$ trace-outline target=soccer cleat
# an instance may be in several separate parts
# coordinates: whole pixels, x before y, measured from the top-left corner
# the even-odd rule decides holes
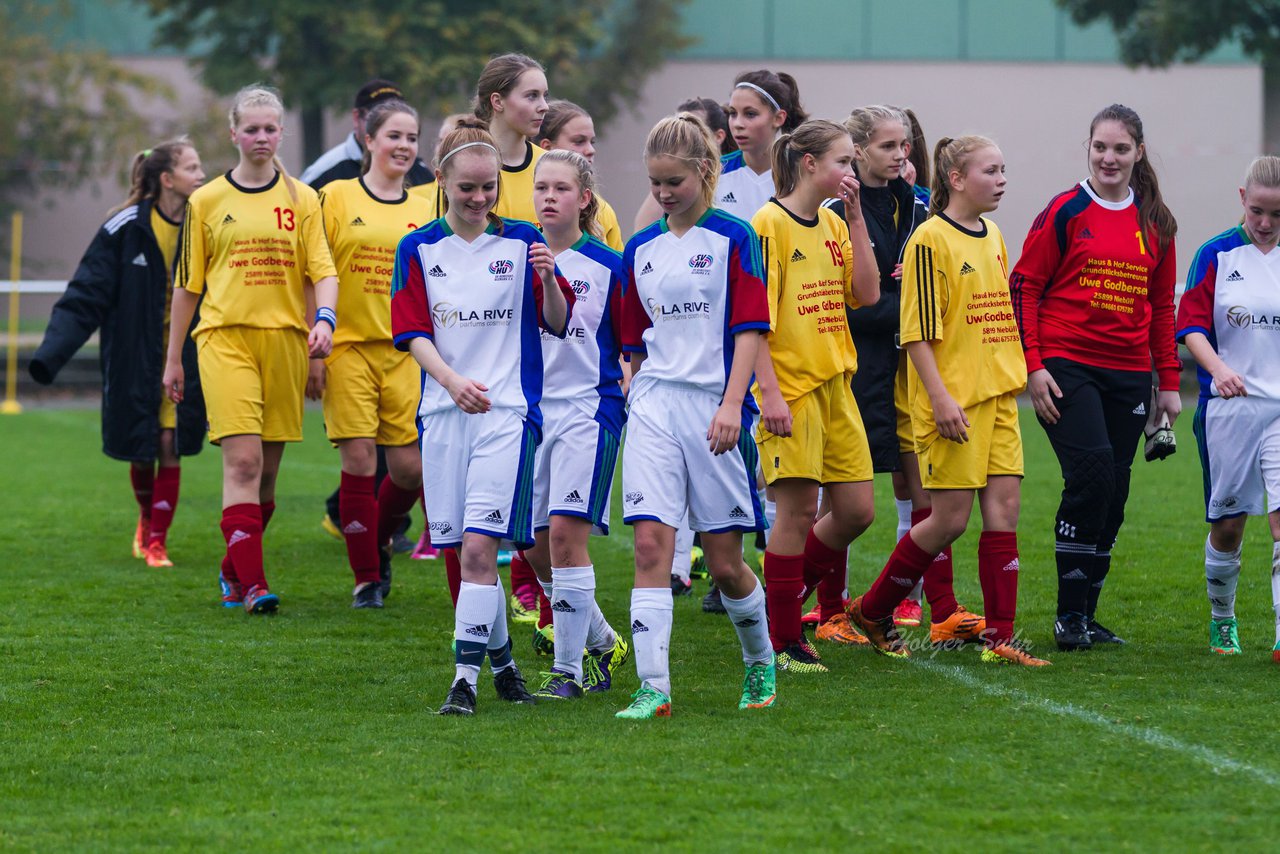
[[[701,547],[695,545],[691,548],[690,557],[690,578],[704,579],[709,577],[709,573],[706,563],[704,553]]]
[[[983,650],[980,657],[982,662],[1003,665],[1015,665],[1031,667],[1043,667],[1052,665],[1050,661],[1038,658],[1031,655],[1019,644],[1012,642],[1005,642]]]
[[[538,591],[535,586],[526,585],[514,590],[510,598],[511,618],[513,622],[528,623],[536,623],[539,618],[539,611],[537,595]]]
[[[1239,655],[1242,651],[1238,636],[1238,623],[1235,617],[1221,619],[1211,619],[1210,632],[1210,648],[1212,652],[1222,655]]]
[[[150,537],[150,525],[149,520],[144,517],[140,516],[136,527],[132,544],[132,553],[134,558],[141,559],[145,558],[145,553],[146,545]]]
[[[620,719],[641,720],[671,716],[671,702],[669,697],[661,692],[646,685],[642,685],[632,696],[632,701],[628,707],[616,713],[615,717]]]
[[[811,610],[801,616],[801,625],[817,625],[821,623],[820,610],[820,606],[816,604]]]
[[[739,705],[740,710],[763,708],[767,708],[775,704],[776,696],[776,670],[775,661],[768,664],[755,664],[747,666],[742,689],[742,693]]]
[[[821,661],[821,656],[816,648],[802,632],[797,642],[796,642],[803,651],[815,661]]]
[[[246,612],[250,614],[263,614],[277,612],[279,605],[279,597],[275,594],[270,592],[265,586],[255,585],[244,593],[243,606]]]
[[[920,625],[922,620],[922,607],[920,602],[910,598],[906,598],[894,609],[893,616],[895,625],[902,627],[915,627]]]
[[[353,594],[352,607],[356,609],[374,608],[379,609],[384,607],[380,584],[376,582],[366,582],[355,586]]]
[[[536,655],[543,656],[553,656],[555,651],[554,646],[554,624],[548,624],[547,626],[534,628],[532,638],[532,648]]]
[[[850,618],[854,626],[864,634],[875,651],[886,656],[897,658],[906,658],[910,655],[908,647],[899,634],[891,615],[879,620],[870,620],[861,613],[862,596],[858,596],[850,605]]]
[[[719,589],[713,584],[710,590],[704,597],[702,601],[702,610],[707,613],[714,613],[722,614],[727,613],[722,601],[722,595]]]
[[[583,696],[583,688],[570,674],[554,670],[542,673],[543,682],[539,688],[532,696],[537,700],[548,700],[575,699]]]
[[[149,543],[144,550],[144,556],[147,566],[153,568],[172,567],[173,565],[167,554],[167,550],[165,544],[157,540]]]
[[[401,532],[397,532],[392,535],[391,542],[391,547],[393,554],[399,554],[412,553],[416,547],[416,543],[408,538]]]
[[[1091,618],[1086,618],[1087,629],[1090,640],[1093,645],[1121,645],[1126,644],[1126,641],[1107,628]]]
[[[673,597],[691,596],[692,592],[692,582],[685,580],[673,573],[671,576],[671,589]]]
[[[380,594],[382,599],[388,599],[392,584],[392,551],[389,544],[384,546],[379,547],[379,579]]]
[[[418,560],[428,560],[440,558],[441,552],[432,545],[429,531],[425,527],[422,535],[410,554],[411,559]]]
[[[340,528],[336,521],[326,512],[322,518],[321,523],[322,529],[336,539],[342,541],[344,537]]]
[[[1058,648],[1063,651],[1079,651],[1091,649],[1092,642],[1085,618],[1081,614],[1070,613],[1059,616],[1054,625],[1054,635]]]
[[[527,690],[524,678],[516,665],[512,665],[494,674],[494,685],[499,699],[514,703],[525,704],[532,704],[536,702],[532,694]]]
[[[439,709],[438,714],[443,715],[473,715],[476,707],[476,690],[465,679],[459,678],[453,683],[444,703]]]
[[[619,635],[615,635],[615,643],[607,649],[595,651],[589,650],[584,657],[585,691],[595,693],[610,690],[612,673],[625,664],[630,657],[631,645]]]
[[[240,607],[243,603],[243,591],[241,586],[238,581],[230,581],[219,575],[219,581],[221,592],[221,599],[223,607],[227,608]]]
[[[986,626],[984,617],[970,612],[961,604],[951,616],[940,622],[930,622],[930,641],[935,644],[962,644],[980,641]]]
[[[775,661],[776,669],[790,672],[803,674],[828,672],[828,668],[812,655],[799,643],[794,643],[775,653]]]
[[[832,643],[850,645],[869,645],[868,639],[854,628],[847,613],[841,612],[818,627],[815,632],[815,639]]]

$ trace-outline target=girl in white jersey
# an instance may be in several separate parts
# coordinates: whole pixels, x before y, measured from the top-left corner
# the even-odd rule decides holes
[[[800,104],[798,87],[792,75],[762,69],[743,73],[735,79],[727,111],[731,135],[739,150],[723,157],[721,175],[716,188],[715,206],[748,221],[775,193],[771,157],[773,143],[780,133],[790,133],[809,118]]]
[[[491,137],[481,130],[459,129],[446,138],[436,169],[447,207],[444,216],[400,240],[393,272],[392,324],[395,346],[410,351],[425,372],[419,416],[422,438],[424,494],[434,539],[440,548],[461,548],[461,580],[455,614],[456,676],[440,714],[473,714],[478,673],[487,651],[499,697],[516,703],[533,701],[513,660],[507,631],[505,597],[497,573],[497,553],[500,542],[532,546],[532,475],[535,449],[541,433],[542,352],[538,328],[563,336],[573,298],[568,285],[556,272],[553,255],[532,225],[491,214],[498,192],[499,155]]]
[[[671,715],[668,655],[673,607],[668,581],[676,528],[687,510],[690,527],[702,532],[705,557],[739,637],[747,669],[739,709],[768,707],[775,699],[774,655],[768,639],[763,590],[741,559],[742,532],[760,530],[764,522],[755,489],[756,453],[751,434],[756,408],[746,394],[762,332],[768,329],[769,315],[758,239],[748,223],[711,207],[719,163],[715,143],[703,122],[688,113],[662,119],[649,134],[644,151],[652,192],[666,215],[631,238],[623,255],[627,273],[623,309],[623,343],[635,370],[629,392],[629,425],[623,464],[624,521],[634,525],[636,572],[631,610],[633,641],[641,686],[620,718],[645,719]]]

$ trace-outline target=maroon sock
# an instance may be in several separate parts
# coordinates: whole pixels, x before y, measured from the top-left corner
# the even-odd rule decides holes
[[[154,468],[149,465],[141,467],[131,464],[129,469],[132,487],[142,518],[149,519],[151,514],[155,476]]]
[[[953,564],[951,547],[947,546],[932,562],[923,577],[923,591],[930,607],[930,622],[941,623],[956,612],[959,606],[955,596],[953,582]],[[927,519],[931,513],[930,507],[912,511],[911,518],[913,526]]]
[[[540,589],[536,574],[532,568],[525,559],[522,552],[518,551],[513,554],[510,569],[511,592],[514,593],[524,588],[531,587]]]
[[[985,531],[980,535],[978,551],[979,577],[983,593],[986,625],[986,642],[989,647],[1012,639],[1016,611],[1019,568],[1019,557],[1016,532]]]
[[[448,588],[453,604],[456,609],[461,583],[461,569],[460,560],[457,549],[447,548],[443,550]]]
[[[806,587],[812,587],[811,578],[818,577],[817,594],[821,621],[825,622],[843,612],[847,578],[847,549],[834,550],[820,540],[811,528],[804,547],[804,573]]]
[[[766,550],[764,562],[764,575],[770,639],[775,653],[800,640],[804,585],[804,555],[779,555]]]
[[[151,510],[150,542],[158,542],[162,545],[166,544],[167,531],[171,524],[178,503],[181,470],[179,466],[167,467],[162,466],[158,470],[155,480]]]
[[[264,533],[273,516],[276,509],[276,504],[274,500],[260,503],[262,519],[262,528]]]
[[[376,530],[378,511],[374,492],[375,476],[359,476],[343,471],[340,478],[339,502],[342,508],[343,534],[350,564],[357,584],[379,581],[379,560]]]
[[[537,626],[540,629],[552,624],[553,622],[553,614],[551,608],[551,604],[540,585],[538,586],[538,596],[539,616]]]
[[[221,526],[227,545],[227,554],[237,578],[246,592],[253,586],[267,587],[263,568],[261,508],[256,504],[239,504],[224,508]]]
[[[871,620],[880,620],[890,616],[895,608],[908,594],[924,574],[934,557],[921,549],[914,541],[908,531],[899,541],[881,573],[866,594],[862,597],[861,610],[864,617]]]
[[[383,479],[377,493],[377,545],[382,546],[389,542],[405,516],[419,499],[422,493],[420,489],[405,490],[395,484],[389,475]]]

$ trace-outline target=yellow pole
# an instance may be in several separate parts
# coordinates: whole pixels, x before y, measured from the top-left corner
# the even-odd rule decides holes
[[[0,405],[0,414],[14,415],[22,413],[22,408],[17,399],[17,380],[19,317],[19,285],[20,277],[23,216],[21,212],[15,212],[12,217],[12,243],[10,273],[11,285],[9,309],[8,341],[6,367],[6,388],[5,399]]]

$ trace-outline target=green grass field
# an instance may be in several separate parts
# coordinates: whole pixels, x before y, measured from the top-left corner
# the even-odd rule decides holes
[[[396,586],[384,612],[353,612],[344,548],[320,530],[321,500],[337,481],[337,454],[323,441],[318,411],[308,412],[307,442],[286,452],[276,514],[266,542],[268,574],[284,605],[276,618],[252,618],[217,604],[219,458],[216,448],[188,461],[170,549],[176,568],[152,571],[128,555],[136,515],[125,465],[101,456],[96,410],[32,410],[0,420],[0,584],[0,847],[16,850],[183,848],[293,849],[633,849],[895,848],[1027,850],[1032,848],[1259,849],[1272,847],[1280,768],[1273,727],[1278,666],[1271,662],[1272,620],[1268,583],[1269,539],[1260,519],[1251,523],[1238,604],[1245,655],[1226,660],[1208,653],[1199,472],[1188,420],[1179,423],[1181,451],[1165,464],[1136,463],[1132,499],[1100,618],[1132,641],[1126,648],[1071,655],[1051,651],[1054,596],[1051,527],[1060,482],[1041,430],[1028,420],[1019,628],[1055,666],[1033,671],[982,665],[973,649],[896,663],[865,650],[822,648],[833,672],[816,678],[781,674],[777,708],[748,714],[735,709],[742,664],[727,620],[701,613],[696,599],[678,599],[672,649],[674,718],[637,724],[613,719],[636,685],[630,664],[609,693],[564,706],[514,707],[497,703],[485,673],[474,720],[436,717],[452,674],[452,617],[441,563],[396,558]],[[629,532],[619,524],[613,537],[594,543],[601,604],[615,626],[626,626],[631,577]],[[893,545],[893,514],[887,482],[877,482],[880,521],[852,550],[849,587],[863,590]],[[955,549],[961,601],[980,608],[972,531]],[[532,682],[547,660],[533,658],[527,627],[518,627],[517,659]]]

